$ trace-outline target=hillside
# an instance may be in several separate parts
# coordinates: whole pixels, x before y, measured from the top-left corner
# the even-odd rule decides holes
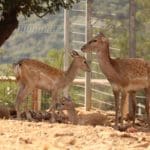
[[[33,16],[30,18],[24,18],[23,16],[19,18],[20,22],[20,23],[18,28],[4,45],[2,48],[4,51],[4,57],[0,58],[3,63],[8,63],[13,61],[18,58],[25,57],[38,57],[45,56],[49,50],[53,48],[58,49],[62,48],[63,46],[63,17],[61,13],[60,14],[48,16],[42,19],[35,17],[37,16]]]
[[[63,49],[63,27],[64,23],[63,9],[61,12],[54,15],[48,15],[41,19],[35,16],[31,16],[30,18],[26,18],[23,16],[19,16],[20,23],[18,28],[13,34],[6,42],[1,49],[0,53],[1,57],[0,62],[3,63],[11,63],[23,57],[42,57],[46,56],[47,52],[52,49]],[[112,46],[121,49],[121,56],[128,56],[128,40],[129,36],[128,31],[128,25],[129,5],[128,0],[121,0],[123,1],[115,0],[107,0],[109,1],[101,0],[102,1],[94,0],[93,3],[92,21],[93,29],[93,33],[97,34],[96,33],[100,31],[104,32],[110,38]],[[150,6],[149,5],[148,0],[144,1],[138,0],[137,3],[137,13],[136,17],[137,21],[137,55],[139,57],[145,57],[146,59],[150,59],[149,50],[150,42],[150,30],[149,15],[148,11]],[[74,5],[73,9],[70,11],[71,23],[77,23],[84,24],[85,8],[85,1],[80,0],[82,1],[78,4]],[[72,31],[76,32],[80,32],[84,34],[84,26],[81,27],[72,25],[71,27]],[[80,35],[71,34],[71,39],[80,40],[84,41],[84,35]],[[80,10],[75,12],[74,9]],[[80,44],[79,48],[82,46]]]

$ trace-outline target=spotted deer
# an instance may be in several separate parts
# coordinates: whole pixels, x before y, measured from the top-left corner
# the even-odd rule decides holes
[[[100,67],[102,71],[110,83],[112,87],[114,96],[115,98],[115,113],[116,111],[115,120],[115,126],[118,127],[119,113],[119,95],[121,95],[121,124],[123,124],[123,107],[125,103],[124,104],[127,94],[129,94],[132,98],[132,106],[134,115],[133,118],[133,125],[135,121],[136,102],[135,97],[135,92],[139,90],[144,89],[146,94],[145,107],[147,115],[147,120],[150,126],[149,110],[150,100],[150,63],[142,59],[134,58],[130,58],[120,59],[122,58],[113,59],[110,57],[109,46],[109,42],[107,38],[105,37],[103,33],[101,33],[95,37],[82,47],[81,50],[84,52],[96,52],[97,58],[99,62]]]
[[[58,99],[58,94],[67,86],[71,83],[79,72],[81,70],[86,71],[90,71],[89,65],[88,65],[86,60],[85,57],[79,55],[76,51],[72,51],[72,54],[73,60],[69,67],[67,71],[63,71],[48,65],[44,63],[37,60],[31,59],[23,59],[19,61],[13,65],[14,70],[17,81],[19,84],[19,90],[17,94],[16,101],[16,105],[15,103],[17,113],[17,117],[20,118],[20,106],[27,95],[36,88],[39,89],[48,90],[46,91],[51,91],[52,99],[52,106],[54,106]]]

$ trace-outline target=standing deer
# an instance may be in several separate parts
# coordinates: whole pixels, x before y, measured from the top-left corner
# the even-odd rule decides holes
[[[87,52],[96,51],[97,58],[99,62],[100,67],[102,71],[110,83],[112,87],[114,96],[115,98],[115,108],[116,112],[115,119],[115,126],[118,127],[118,121],[119,115],[118,117],[119,105],[119,96],[121,93],[121,124],[123,124],[123,108],[124,104],[127,94],[129,94],[132,98],[132,106],[134,115],[133,118],[133,125],[135,121],[136,104],[135,95],[136,90],[137,91],[143,89],[145,90],[146,98],[145,104],[147,116],[147,120],[150,125],[149,111],[149,107],[150,103],[149,104],[150,98],[150,63],[145,61],[142,59],[132,58],[122,59],[116,58],[118,59],[113,59],[110,57],[109,46],[109,42],[107,38],[105,38],[104,34],[101,33],[98,35],[82,47],[81,49],[83,52]]]
[[[19,61],[15,64],[13,66],[17,81],[19,84],[19,90],[16,99],[16,105],[17,117],[20,118],[20,106],[24,99],[28,94],[30,92],[34,90],[35,88],[42,89],[49,91],[51,91],[52,95],[52,107],[56,103],[58,99],[57,98],[60,91],[61,91],[72,82],[78,73],[79,73],[80,69],[86,71],[90,71],[90,69],[85,58],[85,57],[79,55],[76,51],[72,51],[72,54],[73,60],[70,66],[67,71],[63,71],[55,68],[36,60],[30,59],[23,59]]]

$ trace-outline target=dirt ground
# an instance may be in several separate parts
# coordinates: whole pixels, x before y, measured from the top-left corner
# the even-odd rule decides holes
[[[106,119],[100,119],[104,115],[98,111],[85,112],[83,110],[79,112],[80,118],[87,120],[83,122],[87,125],[78,125],[59,123],[40,122],[18,121],[14,119],[5,120],[3,119],[0,120],[0,150],[128,150],[150,150],[150,130],[144,126],[144,122],[138,123],[137,122],[136,129],[128,128],[125,132],[121,132],[112,128],[112,127],[108,126],[108,121],[106,124]],[[110,123],[115,116],[111,116],[109,112],[106,116]],[[94,121],[94,125],[89,125],[93,123]],[[91,117],[93,119],[90,121]],[[97,125],[96,124],[97,121]]]

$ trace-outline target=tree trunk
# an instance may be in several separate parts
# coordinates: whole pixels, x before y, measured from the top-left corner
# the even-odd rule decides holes
[[[3,43],[9,38],[12,33],[18,26],[17,14],[16,11],[11,11],[6,13],[4,12],[2,13],[2,17],[0,21],[0,45],[1,47]]]
[[[136,21],[135,17],[136,13],[136,5],[135,0],[130,0],[129,9],[129,56],[132,57],[136,57]]]

